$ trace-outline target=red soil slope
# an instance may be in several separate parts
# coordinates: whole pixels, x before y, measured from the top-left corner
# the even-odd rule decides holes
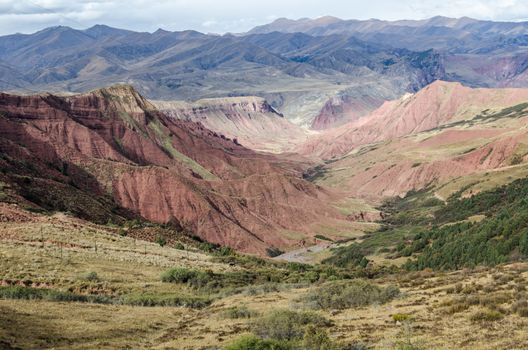
[[[268,247],[286,248],[298,242],[282,235],[285,230],[294,231],[306,236],[314,235],[311,224],[341,217],[334,208],[326,204],[334,198],[331,193],[302,179],[293,166],[274,156],[258,154],[196,123],[174,119],[163,114],[129,86],[117,86],[67,98],[51,95],[28,96],[0,95],[0,166],[3,170],[0,179],[16,192],[23,201],[46,208],[72,211],[91,219],[102,221],[106,219],[105,208],[115,206],[108,215],[122,215],[127,210],[155,222],[172,223],[188,230],[209,241],[230,246],[241,251],[263,254]]]

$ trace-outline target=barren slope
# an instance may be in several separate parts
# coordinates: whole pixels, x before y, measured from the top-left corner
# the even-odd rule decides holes
[[[173,101],[153,101],[159,110],[170,116],[178,119],[199,122],[209,129],[236,140],[244,146],[256,150],[274,152],[284,152],[290,151],[292,147],[304,141],[307,137],[307,131],[290,122],[269,105],[266,100],[258,97],[233,97],[229,98],[204,99],[195,102]]]

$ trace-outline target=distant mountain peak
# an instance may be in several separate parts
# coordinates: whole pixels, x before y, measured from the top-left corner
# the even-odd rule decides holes
[[[114,28],[104,24],[97,24],[87,29],[83,30],[84,33],[94,38],[100,38],[112,36],[117,36],[126,35],[130,33],[131,33],[131,31],[123,29]]]
[[[152,34],[166,34],[171,32],[164,29],[160,28],[159,28]]]

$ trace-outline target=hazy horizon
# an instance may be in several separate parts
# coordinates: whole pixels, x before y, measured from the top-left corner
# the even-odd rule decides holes
[[[366,20],[370,19],[389,20],[421,20],[439,16],[454,18],[469,17],[481,20],[508,21],[520,21],[528,19],[528,4],[518,0],[455,0],[447,4],[436,1],[428,1],[404,0],[396,3],[388,0],[373,0],[367,3],[355,0],[345,3],[335,0],[329,0],[323,4],[319,2],[293,0],[287,2],[272,0],[266,2],[233,0],[225,1],[221,3],[205,0],[179,0],[175,1],[157,0],[148,1],[142,0],[122,1],[88,0],[76,1],[54,0],[0,0],[0,35],[19,33],[31,33],[50,27],[62,25],[84,30],[97,24],[137,31],[153,32],[159,28],[170,31],[195,30],[200,32],[220,34],[245,32],[256,26],[269,23],[279,18],[298,19],[332,16],[344,19]]]
[[[85,30],[97,26],[105,26],[116,29],[138,32],[144,32],[153,33],[159,30],[163,30],[175,32],[182,31],[194,31],[211,35],[224,35],[244,33],[256,27],[272,23],[280,19],[296,21],[307,20],[315,20],[326,17],[334,17],[340,20],[347,21],[352,21],[356,20],[361,21],[367,21],[371,20],[378,21],[396,22],[401,21],[419,21],[432,19],[436,17],[441,17],[453,19],[467,18],[477,20],[486,20],[467,16],[457,17],[451,17],[438,15],[436,16],[413,19],[409,18],[405,18],[390,20],[375,18],[360,19],[354,18],[341,18],[336,16],[326,15],[316,17],[304,17],[296,18],[280,17],[251,27],[244,31],[234,32],[208,32],[190,28],[171,30],[161,27],[151,30],[140,30],[123,26],[115,26],[104,23],[95,23],[89,26],[79,26],[64,24],[59,24],[47,26],[27,32],[16,32],[1,34],[0,32],[0,36],[14,34],[33,34],[50,28],[67,27],[77,30]],[[517,22],[519,23],[528,21],[528,19],[520,19],[518,20],[490,20],[496,22]]]

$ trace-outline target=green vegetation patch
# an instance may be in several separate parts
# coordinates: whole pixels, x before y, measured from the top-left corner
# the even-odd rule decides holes
[[[424,230],[415,236],[411,242],[400,247],[404,255],[416,255],[416,258],[410,261],[405,265],[407,269],[416,270],[427,268],[440,269],[456,269],[481,265],[492,266],[520,258],[528,258],[528,179],[521,179],[491,191],[483,192],[469,198],[463,198],[451,197],[446,206],[435,212],[434,224],[430,229]],[[477,222],[461,221],[476,215],[485,215],[485,218]],[[457,223],[447,225],[452,220]]]
[[[286,310],[276,310],[272,311],[253,322],[251,328],[254,333],[263,339],[282,340],[298,340],[302,339],[306,328],[309,325],[313,325],[319,327],[328,327],[332,325],[330,321],[314,312],[298,312],[284,309]]]
[[[231,290],[232,293],[242,292],[257,286],[264,286],[272,284],[286,284],[313,283],[317,281],[349,279],[353,276],[349,273],[329,266],[313,266],[296,263],[281,264],[271,265],[267,268],[262,267],[257,269],[249,270],[242,270],[219,273],[207,270],[190,269],[178,267],[167,270],[161,276],[162,282],[184,284],[193,289],[211,292],[217,292],[226,289]]]
[[[304,303],[307,307],[314,309],[345,309],[365,306],[375,304],[383,304],[392,300],[400,295],[399,289],[395,286],[382,287],[368,282],[364,280],[355,280],[351,281],[346,281],[330,282],[314,289],[307,293],[300,301]]]
[[[202,308],[211,304],[213,300],[208,297],[180,295],[172,294],[168,295],[146,294],[132,294],[120,296],[112,296],[88,294],[81,294],[44,288],[34,288],[19,286],[4,286],[0,288],[0,299],[44,300],[48,301],[65,302],[79,302],[84,303],[107,304],[143,306],[170,306],[179,307]]]

